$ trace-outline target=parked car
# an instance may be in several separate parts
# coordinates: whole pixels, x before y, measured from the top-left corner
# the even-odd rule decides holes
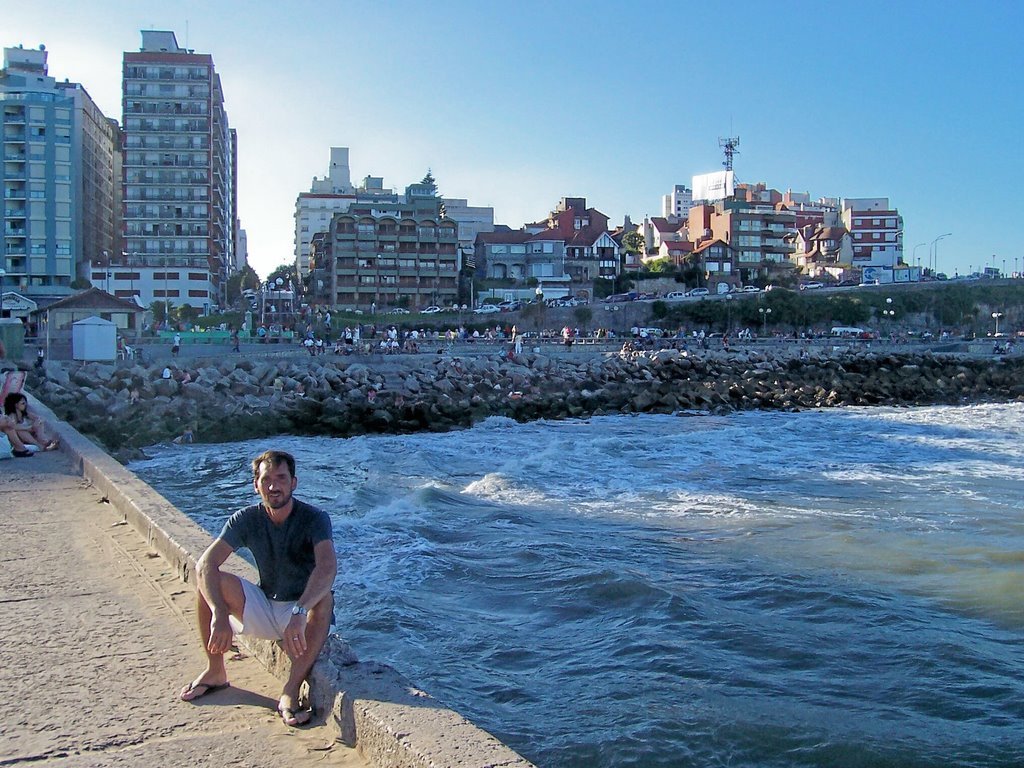
[[[706,296],[710,295],[709,289],[700,287],[689,290],[686,295],[689,297],[695,297]]]
[[[421,314],[433,314],[438,313],[443,311],[441,307],[434,305],[426,307],[420,310]]]
[[[496,304],[485,304],[473,310],[473,314],[492,314],[499,313],[503,310]]]
[[[400,308],[393,308],[387,311],[387,314],[400,315],[406,315],[411,313],[408,309],[398,307]]]
[[[745,293],[759,293],[761,289],[756,286],[752,285],[743,286],[740,292]]]
[[[821,289],[825,286],[820,282],[808,282],[800,284],[800,290],[812,290]]]
[[[686,292],[680,291],[674,291],[666,294],[665,299],[667,301],[676,301],[681,300],[687,296]]]
[[[506,301],[502,302],[498,305],[501,311],[518,311],[522,306],[519,301]]]

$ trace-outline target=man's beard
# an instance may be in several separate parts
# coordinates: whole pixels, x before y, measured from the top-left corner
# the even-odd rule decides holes
[[[291,501],[292,495],[289,491],[288,493],[280,493],[278,497],[272,497],[268,494],[263,500],[265,505],[269,508],[275,510],[275,511],[287,505]],[[272,498],[276,498],[278,501],[272,501]]]

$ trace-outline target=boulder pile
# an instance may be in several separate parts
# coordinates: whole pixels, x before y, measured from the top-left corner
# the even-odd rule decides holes
[[[360,434],[451,430],[497,414],[521,421],[622,413],[724,412],[745,409],[801,409],[849,405],[909,405],[1024,400],[1024,359],[912,353],[757,351],[694,355],[672,350],[574,358],[570,355],[547,355],[383,358],[369,363],[313,358],[290,360],[199,360],[173,367],[167,379],[163,366],[47,362],[42,372],[30,373],[29,389],[59,415],[123,460],[138,454],[139,448],[192,433],[196,441],[217,442],[267,437],[279,434],[350,436]]]

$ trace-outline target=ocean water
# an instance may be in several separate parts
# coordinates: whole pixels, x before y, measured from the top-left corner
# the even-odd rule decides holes
[[[247,462],[268,446],[296,454],[300,496],[331,513],[339,559],[337,629],[364,659],[383,660],[542,767],[565,768],[628,766],[1021,766],[1024,756],[1024,404],[904,409],[854,408],[788,413],[611,417],[525,424],[495,418],[464,432],[342,439],[293,437],[218,445],[159,446],[129,467],[214,534],[232,510],[254,501]]]

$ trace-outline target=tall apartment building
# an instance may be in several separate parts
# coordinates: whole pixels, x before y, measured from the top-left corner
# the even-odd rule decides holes
[[[841,222],[850,233],[852,241],[854,266],[897,267],[903,260],[903,247],[902,243],[903,221],[897,209],[891,207],[888,198],[851,198],[842,200],[841,211]]]
[[[783,207],[749,201],[746,194],[737,192],[736,196],[710,204],[694,206],[689,215],[689,236],[695,247],[694,252],[707,258],[704,248],[708,242],[716,242],[729,247],[721,250],[723,257],[731,263],[725,268],[723,259],[715,258],[722,282],[728,282],[733,287],[749,283],[758,278],[769,278],[772,274],[792,268],[790,258],[796,248],[792,241],[796,233],[796,215]]]
[[[328,175],[322,178],[314,177],[309,192],[300,193],[296,200],[295,215],[295,262],[299,274],[306,277],[310,272],[310,260],[311,244],[318,233],[326,233],[335,214],[347,212],[355,205],[377,204],[377,213],[395,209],[395,205],[404,204],[404,198],[390,189],[383,187],[383,177],[366,176],[358,187],[352,185],[349,161],[349,147],[331,147]],[[494,230],[494,213],[492,207],[470,206],[468,200],[457,198],[443,198],[444,216],[458,223],[459,248],[470,259],[477,234]]]
[[[430,304],[451,305],[458,296],[458,236],[456,222],[440,215],[441,199],[423,184],[408,186],[403,200],[386,205],[379,202],[361,202],[352,205],[347,212],[336,214],[330,223],[328,255],[322,266],[329,305],[345,309],[369,309],[374,305],[379,309],[398,306],[412,308]]]
[[[0,269],[5,270],[4,287],[44,305],[72,293],[72,283],[88,277],[90,263],[103,260],[118,250],[117,211],[119,186],[115,177],[118,134],[117,123],[105,117],[80,84],[65,81],[60,83],[48,75],[47,52],[41,45],[39,49],[4,48],[4,67],[0,74],[0,128],[3,154],[0,181],[3,191],[3,250],[0,254]]]
[[[693,203],[693,191],[684,185],[674,185],[672,193],[663,196],[662,207],[662,218],[678,221],[686,221],[688,217],[689,211]]]
[[[228,276],[234,267],[234,242],[236,227],[236,136],[229,126],[221,80],[215,69],[212,56],[180,48],[173,32],[143,30],[141,50],[123,53],[124,198],[125,247],[121,261],[123,280],[113,274],[113,292],[122,296],[126,290],[139,294],[144,306],[156,300],[207,310],[222,304]],[[110,284],[111,272],[99,273]]]

